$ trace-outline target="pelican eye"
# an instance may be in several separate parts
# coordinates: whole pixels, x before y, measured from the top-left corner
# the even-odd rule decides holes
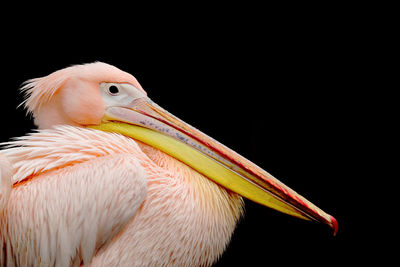
[[[114,95],[120,94],[119,93],[120,91],[118,87],[114,85],[111,85],[108,89],[109,94]]]

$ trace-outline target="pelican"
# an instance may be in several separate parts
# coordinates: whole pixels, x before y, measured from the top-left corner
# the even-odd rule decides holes
[[[38,131],[3,144],[4,148],[0,153],[0,264],[10,266],[170,266],[210,266],[220,257],[229,242],[238,220],[243,214],[243,197],[281,212],[303,219],[324,223],[337,232],[338,225],[336,220],[256,165],[163,109],[152,101],[139,83],[132,75],[106,63],[97,62],[67,67],[44,77],[29,80],[21,87],[26,97],[22,104],[33,117]]]

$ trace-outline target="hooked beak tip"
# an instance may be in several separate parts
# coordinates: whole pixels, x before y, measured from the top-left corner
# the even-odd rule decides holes
[[[338,223],[336,219],[332,216],[330,216],[331,220],[331,226],[334,231],[333,235],[336,236],[338,231]]]

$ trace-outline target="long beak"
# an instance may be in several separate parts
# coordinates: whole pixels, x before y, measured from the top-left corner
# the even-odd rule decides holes
[[[210,137],[172,115],[157,105],[148,98],[144,97],[134,100],[130,107],[111,107],[107,109],[102,125],[91,127],[100,130],[120,133],[148,144],[178,159],[215,182],[230,190],[239,194],[246,198],[284,213],[304,219],[325,223],[333,229],[336,235],[338,228],[338,224],[335,218],[329,215],[288,187],[271,175],[256,165]]]

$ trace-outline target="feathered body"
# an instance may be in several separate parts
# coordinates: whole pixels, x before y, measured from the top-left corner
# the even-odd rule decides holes
[[[22,88],[26,98],[22,105],[32,114],[39,131],[6,144],[7,148],[1,151],[0,160],[0,264],[10,266],[78,266],[82,264],[94,266],[209,266],[222,254],[230,239],[236,224],[242,213],[243,201],[239,194],[249,199],[282,212],[305,219],[311,219],[328,224],[336,233],[338,228],[337,221],[262,169],[164,110],[153,102],[133,76],[105,63],[96,63],[72,66],[55,72],[45,77],[29,80]]]
[[[1,152],[14,164],[13,188],[1,220],[0,238],[1,264],[25,266],[25,265],[60,266],[87,264],[94,266],[182,266],[211,265],[224,251],[242,211],[243,202],[241,197],[224,189],[189,167],[166,154],[149,146],[122,135],[69,126],[59,126],[54,129],[43,130],[9,143],[9,148]]]

